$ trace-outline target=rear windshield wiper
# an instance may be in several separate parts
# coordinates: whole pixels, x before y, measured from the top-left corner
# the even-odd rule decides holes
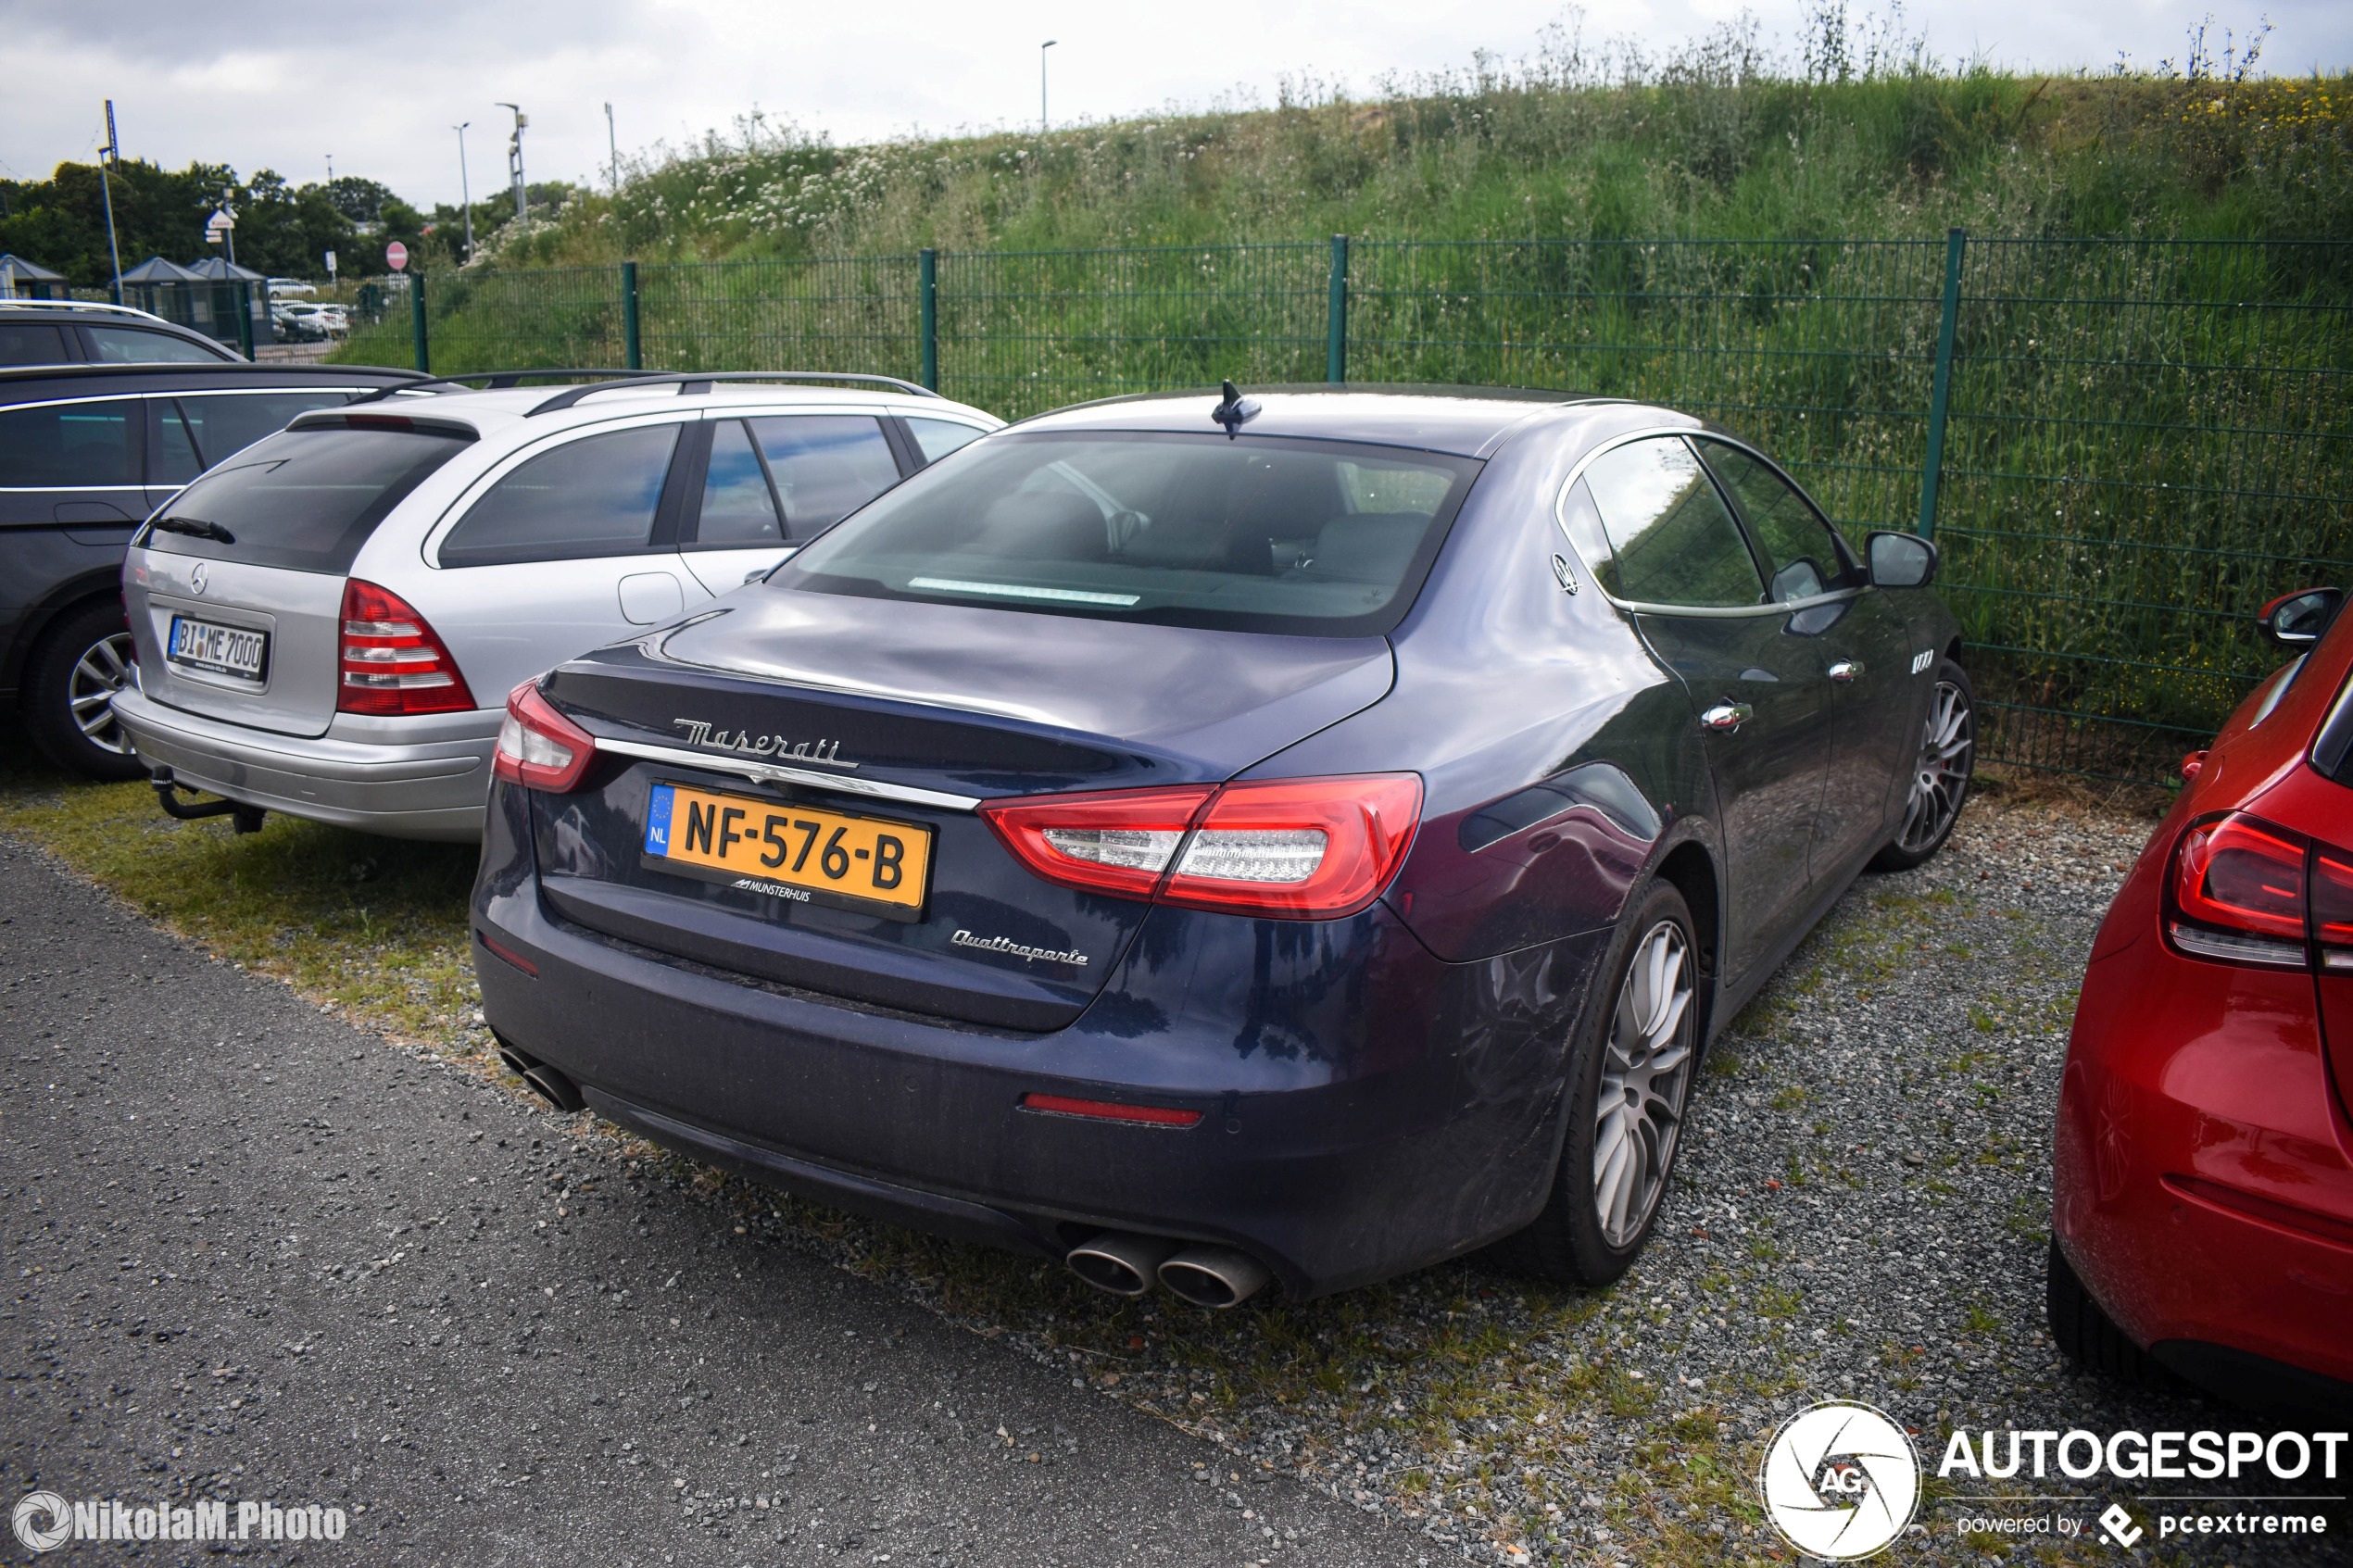
[[[175,517],[155,519],[151,526],[155,529],[209,540],[225,545],[234,544],[234,534],[216,522]]]

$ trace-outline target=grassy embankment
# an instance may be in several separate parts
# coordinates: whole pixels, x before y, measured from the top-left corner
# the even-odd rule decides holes
[[[1914,521],[1948,225],[1972,233],[1944,470],[1945,580],[1990,696],[2071,717],[2009,714],[2011,754],[2144,777],[2212,729],[2270,663],[2245,614],[2283,588],[2353,570],[2353,411],[2339,385],[2353,347],[2353,248],[2275,243],[2353,235],[2353,79],[2259,80],[2198,62],[2187,74],[2051,78],[1935,69],[1884,42],[1853,80],[1803,81],[1729,32],[1656,64],[1579,52],[1562,37],[1524,66],[1249,112],[1163,116],[1071,130],[840,148],[750,122],[736,137],[644,162],[620,188],[484,246],[494,260],[432,282],[435,368],[620,362],[619,260],[639,259],[646,363],[675,368],[918,370],[915,248],[939,246],[942,389],[1012,417],[1094,395],[1170,385],[1323,379],[1329,233],[1352,234],[1350,378],[1535,385],[1655,398],[1711,414],[1781,455],[1852,531]],[[398,363],[410,352],[398,310],[344,352]]]

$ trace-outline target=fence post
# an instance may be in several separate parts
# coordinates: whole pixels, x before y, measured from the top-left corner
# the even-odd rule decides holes
[[[625,368],[634,370],[642,369],[639,293],[637,264],[634,259],[622,262],[623,327]]]
[[[253,328],[251,286],[249,282],[240,280],[235,282],[238,317],[238,339],[240,350],[249,363],[255,359],[255,339]]]
[[[919,251],[920,381],[926,389],[937,392],[938,385],[937,320],[937,250],[926,247]]]
[[[1344,234],[1331,235],[1327,307],[1327,382],[1336,385],[1346,381],[1346,347],[1348,287],[1349,238]]]
[[[1923,459],[1921,497],[1918,532],[1922,537],[1933,539],[1936,518],[1962,273],[1967,234],[1964,228],[1953,227],[1948,232],[1943,298]]]
[[[417,346],[417,372],[421,375],[433,375],[433,349],[425,341],[425,275],[422,272],[410,272],[409,276],[409,340]]]

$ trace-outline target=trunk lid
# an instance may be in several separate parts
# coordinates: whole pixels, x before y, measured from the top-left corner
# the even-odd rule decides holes
[[[1384,696],[1393,670],[1385,639],[1293,637],[1090,621],[953,606],[900,605],[771,588],[752,591],[669,635],[620,646],[560,667],[545,688],[554,706],[598,736],[607,758],[574,794],[534,797],[542,889],[558,915],[606,935],[760,982],[989,1028],[1039,1033],[1066,1025],[1094,998],[1142,919],[1144,903],[1051,885],[1025,870],[969,806],[990,797],[1219,782]],[[902,839],[925,838],[929,851],[921,907],[888,909],[867,900],[801,900],[759,873],[738,880],[690,872],[647,851],[646,822],[662,786],[736,797],[753,836],[769,817],[878,820]]]
[[[394,506],[471,440],[471,433],[392,415],[371,426],[324,424],[283,432],[248,447],[200,477],[159,507],[128,554],[123,588],[145,694],[170,706],[275,733],[309,737],[324,734],[337,710],[342,602],[347,572],[361,547]]]

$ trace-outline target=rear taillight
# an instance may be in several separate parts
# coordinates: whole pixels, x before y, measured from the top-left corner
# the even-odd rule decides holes
[[[497,778],[540,791],[563,794],[576,786],[596,756],[595,738],[550,705],[534,680],[519,685],[510,693],[494,756],[494,771]]]
[[[473,709],[475,702],[452,656],[421,614],[391,591],[359,579],[347,580],[342,603],[337,710],[370,715],[415,715]]]
[[[1378,895],[1404,857],[1419,818],[1422,784],[1413,773],[1237,783],[1219,788],[1151,789],[1028,798],[984,806],[979,812],[1030,871],[1058,884],[1220,911],[1293,918],[1337,918],[1360,911]]]
[[[979,812],[1013,853],[1036,874],[1063,886],[1148,899],[1159,887],[1174,852],[1214,792],[1209,786],[1080,793],[985,805]]]
[[[2316,853],[2313,863],[2309,895],[2313,935],[2324,970],[2336,972],[2353,972],[2353,856],[2324,847]]]
[[[2308,968],[2312,945],[2322,947],[2325,967],[2340,967],[2342,950],[2353,946],[2353,857],[2251,815],[2230,811],[2192,823],[2174,848],[2167,884],[2167,935],[2175,947],[2196,957],[2290,970]]]

